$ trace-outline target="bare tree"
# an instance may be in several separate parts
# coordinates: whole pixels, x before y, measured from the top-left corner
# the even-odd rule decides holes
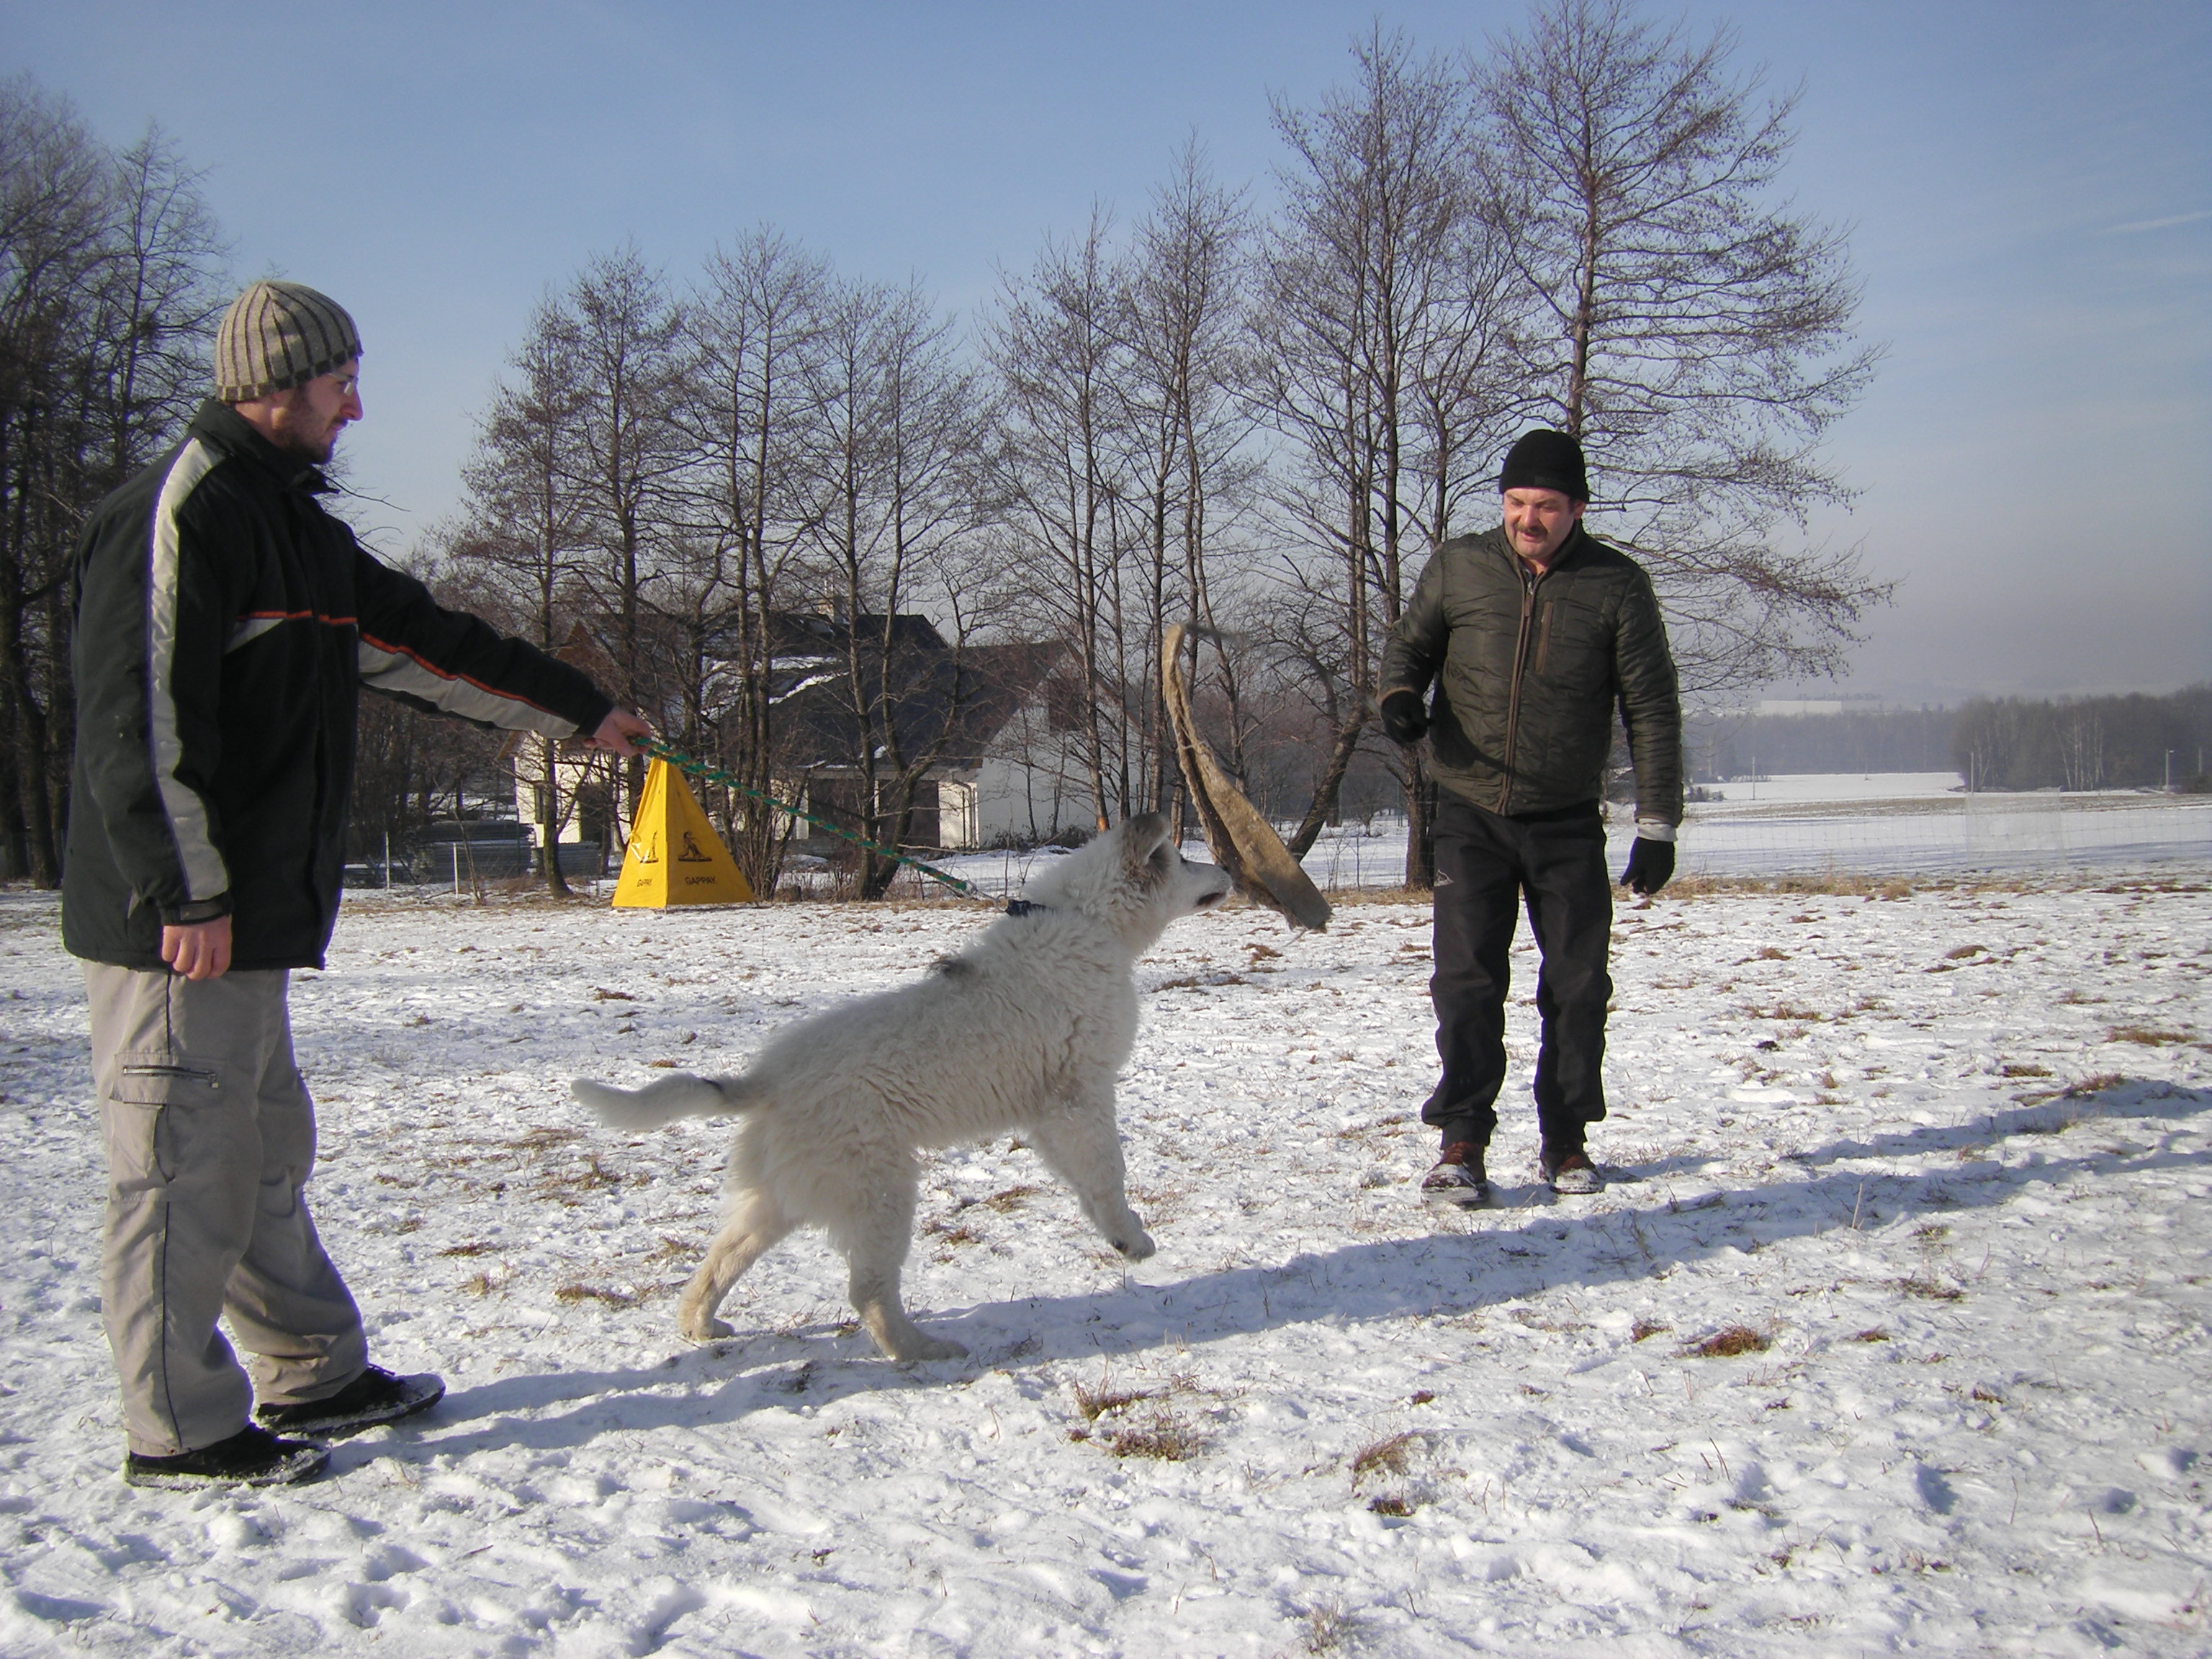
[[[633,246],[592,260],[557,300],[575,369],[579,411],[575,443],[564,448],[565,477],[580,538],[580,579],[607,629],[614,683],[609,689],[620,702],[642,711],[663,711],[671,691],[647,591],[684,532],[677,483],[689,459],[675,417],[683,391],[683,309],[668,295],[665,280]],[[633,800],[642,779],[642,762],[630,761],[628,781]]]
[[[1954,721],[1951,742],[1954,758],[1969,793],[2017,787],[2019,772],[2033,745],[2027,707],[2020,699],[1977,697],[1962,706]]]
[[[71,431],[82,412],[76,384],[86,356],[84,299],[99,278],[109,230],[107,157],[65,105],[21,76],[0,89],[0,707],[9,756],[7,873],[27,872],[42,885],[56,885],[60,874],[60,783],[54,763],[58,723],[64,720],[67,635],[49,621],[66,566],[70,520],[90,502],[77,473],[84,454],[81,434]]]
[[[720,678],[698,710],[701,743],[751,790],[769,793],[779,754],[773,664],[775,617],[806,576],[807,538],[819,511],[819,494],[808,467],[820,413],[816,401],[831,281],[826,264],[764,227],[714,254],[688,310],[688,393],[678,414],[689,453],[687,512],[702,566],[694,580],[700,650],[718,662]],[[758,891],[773,891],[788,836],[788,824],[747,796],[723,803],[733,855]],[[719,625],[708,639],[706,621],[719,610]]]
[[[1795,91],[1759,103],[1759,78],[1733,76],[1734,32],[1717,27],[1701,46],[1638,19],[1631,0],[1541,0],[1524,33],[1505,36],[1469,73],[1482,90],[1499,162],[1492,176],[1492,216],[1515,228],[1514,260],[1548,326],[1530,342],[1529,372],[1553,422],[1581,438],[1590,456],[1607,534],[1633,550],[1651,571],[1669,611],[1686,685],[1708,689],[1833,668],[1859,616],[1889,590],[1864,578],[1856,551],[1786,550],[1778,532],[1850,494],[1817,446],[1867,386],[1878,353],[1854,343],[1850,330],[1858,296],[1842,234],[1771,199],[1790,145]]]
[[[1011,505],[1010,533],[1025,548],[1036,579],[1030,592],[1041,620],[1066,643],[1079,686],[1079,756],[1099,829],[1133,809],[1131,708],[1146,699],[1145,690],[1133,690],[1123,582],[1133,514],[1126,421],[1127,348],[1117,328],[1122,282],[1109,245],[1109,217],[1099,209],[1079,240],[1048,242],[1028,276],[1005,280],[1000,307],[985,341],[985,353],[997,377],[1003,430],[1004,491]]]
[[[485,589],[483,605],[549,651],[564,652],[580,620],[589,623],[599,668],[619,702],[653,713],[665,728],[669,708],[684,705],[683,676],[672,659],[653,591],[671,579],[685,538],[677,482],[688,457],[675,421],[683,397],[682,311],[635,247],[591,259],[567,288],[540,301],[480,430],[477,452],[463,474],[469,494],[465,521],[447,538],[453,577]],[[566,892],[558,838],[576,798],[563,799],[562,771],[554,744],[541,740],[518,770],[534,788],[547,884]],[[618,819],[635,798],[643,768],[635,761],[616,770],[605,806]]]
[[[2094,705],[2070,702],[2062,703],[2054,720],[2056,739],[2063,769],[2063,786],[2066,790],[2080,792],[2101,788],[2105,775],[2106,721]]]
[[[538,305],[480,428],[476,451],[463,469],[467,519],[449,538],[451,558],[470,564],[494,597],[492,610],[544,651],[560,652],[576,624],[590,516],[579,480],[588,468],[584,457],[586,402],[576,319],[550,295]],[[520,739],[532,757],[520,769],[533,787],[544,879],[556,895],[569,891],[559,858],[559,841],[574,802],[562,795],[563,772],[556,740],[540,737]]]
[[[1482,195],[1479,111],[1464,76],[1442,57],[1424,57],[1378,27],[1352,48],[1357,79],[1308,112],[1278,104],[1274,121],[1292,156],[1281,173],[1285,210],[1267,248],[1257,356],[1262,373],[1255,395],[1288,449],[1278,497],[1299,537],[1286,584],[1294,595],[1282,647],[1313,673],[1331,726],[1310,805],[1289,845],[1302,856],[1336,812],[1337,795],[1370,720],[1382,640],[1401,613],[1422,557],[1441,539],[1511,406],[1510,384],[1499,372],[1511,303],[1497,237]],[[1418,757],[1406,757],[1404,781],[1410,820],[1409,879],[1421,879],[1428,785]]]
[[[985,444],[976,377],[955,358],[950,320],[937,316],[920,290],[863,283],[847,284],[829,312],[816,373],[821,503],[815,533],[842,622],[843,700],[859,779],[856,805],[863,836],[881,846],[908,843],[926,778],[960,734],[962,716],[979,689],[958,648],[981,595],[963,591],[973,565],[961,557],[961,543],[978,530],[988,511],[979,460]],[[908,607],[928,598],[954,619],[953,653],[917,647]],[[859,890],[862,898],[881,897],[898,870],[896,862],[863,850]]]
[[[119,483],[142,466],[191,415],[209,390],[209,343],[229,295],[222,279],[229,249],[198,193],[201,179],[157,127],[149,130],[113,160],[110,252],[94,294],[88,334],[92,347],[88,404],[98,411],[104,482]]]
[[[1133,236],[1122,283],[1119,327],[1127,352],[1121,391],[1130,453],[1128,469],[1141,520],[1146,633],[1137,672],[1143,689],[1139,741],[1149,761],[1151,805],[1165,811],[1176,798],[1177,774],[1162,696],[1158,655],[1168,625],[1188,617],[1205,624],[1213,645],[1213,678],[1224,702],[1231,771],[1243,776],[1244,732],[1237,659],[1224,641],[1216,602],[1221,532],[1252,495],[1256,466],[1243,451],[1253,422],[1238,392],[1248,369],[1243,349],[1246,306],[1245,247],[1251,228],[1243,194],[1214,182],[1194,137],[1187,143]],[[1191,672],[1197,684],[1198,636],[1193,637]]]

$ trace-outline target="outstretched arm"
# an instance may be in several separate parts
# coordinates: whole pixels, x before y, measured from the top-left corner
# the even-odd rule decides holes
[[[368,688],[489,726],[559,738],[598,736],[615,707],[583,672],[526,641],[501,633],[473,615],[441,607],[420,580],[382,564],[356,547],[355,588],[359,614],[359,678]]]

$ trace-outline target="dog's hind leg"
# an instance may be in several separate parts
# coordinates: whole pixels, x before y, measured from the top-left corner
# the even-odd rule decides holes
[[[836,1229],[848,1261],[850,1298],[865,1328],[885,1356],[900,1364],[957,1358],[968,1352],[961,1343],[928,1336],[911,1321],[902,1305],[900,1275],[909,1246],[913,1223],[914,1180],[910,1169],[897,1182],[873,1182],[856,1211]]]
[[[733,1329],[714,1316],[735,1282],[770,1248],[791,1231],[796,1224],[768,1194],[755,1190],[740,1200],[709,1247],[705,1259],[686,1287],[678,1307],[679,1330],[695,1342],[730,1336]]]
[[[1069,1100],[1052,1106],[1029,1125],[1033,1143],[1042,1159],[1075,1194],[1086,1217],[1117,1252],[1133,1262],[1153,1255],[1156,1246],[1127,1200],[1125,1164],[1109,1084],[1102,1089],[1086,1090]]]

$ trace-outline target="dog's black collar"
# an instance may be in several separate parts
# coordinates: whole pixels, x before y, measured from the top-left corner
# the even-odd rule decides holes
[[[1031,901],[1018,898],[1010,900],[1006,908],[1006,915],[1015,917],[1027,916],[1034,912],[1048,911],[1050,907]]]

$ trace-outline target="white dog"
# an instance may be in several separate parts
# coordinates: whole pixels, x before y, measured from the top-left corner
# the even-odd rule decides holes
[[[616,1127],[641,1129],[687,1116],[743,1115],[729,1162],[729,1215],[679,1304],[679,1328],[695,1341],[731,1334],[715,1312],[738,1279],[769,1249],[799,1225],[821,1225],[848,1261],[851,1302],[883,1353],[900,1363],[957,1358],[962,1345],[924,1334],[902,1309],[899,1281],[912,1231],[919,1151],[1018,1132],[1073,1191],[1090,1220],[1123,1257],[1141,1261],[1156,1248],[1127,1203],[1114,1098],[1115,1076],[1131,1051],[1139,1017],[1133,966],[1174,919],[1218,905],[1232,890],[1224,870],[1186,861],[1169,842],[1166,819],[1150,814],[1129,819],[1049,869],[968,950],[940,962],[921,982],[855,1000],[778,1032],[742,1077],[667,1076],[633,1091],[576,1080],[573,1092]]]

